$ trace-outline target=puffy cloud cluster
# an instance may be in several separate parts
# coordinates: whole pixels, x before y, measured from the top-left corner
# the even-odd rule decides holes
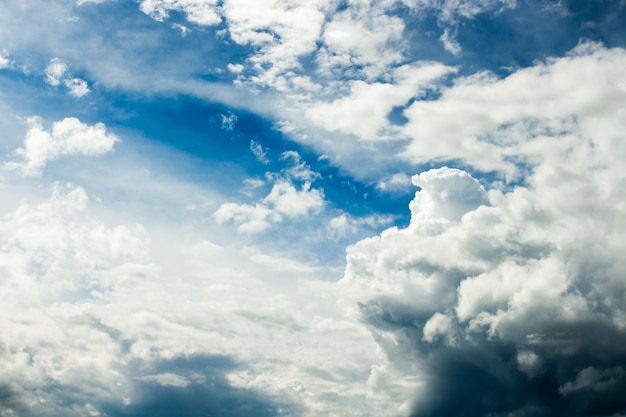
[[[267,173],[266,175],[273,183],[271,190],[264,198],[253,204],[224,203],[214,214],[217,223],[234,222],[240,232],[251,233],[257,233],[267,230],[272,224],[282,222],[285,217],[291,219],[303,217],[320,212],[324,208],[325,202],[323,189],[312,188],[312,182],[320,175],[311,170],[296,151],[286,151],[279,158],[287,163],[287,167],[277,173]],[[250,150],[261,163],[267,165],[270,161],[261,145],[251,140]],[[251,191],[264,185],[266,181],[255,179],[247,179],[244,183],[244,193],[249,195]]]
[[[69,91],[70,95],[76,98],[80,98],[90,93],[91,92],[86,81],[82,79],[73,77],[68,73],[68,65],[62,60],[58,58],[53,58],[45,70],[45,76],[46,74],[45,82],[53,87],[58,87],[62,82]]]
[[[320,211],[324,205],[324,194],[322,189],[311,189],[311,183],[305,182],[299,190],[291,182],[284,180],[275,183],[270,192],[262,201],[253,205],[249,204],[225,203],[215,212],[216,222],[221,223],[232,220],[237,225],[237,229],[242,232],[255,233],[266,230],[274,223],[282,221],[284,216],[291,218],[306,216]]]
[[[14,154],[22,159],[22,161],[5,163],[5,167],[12,169],[20,169],[24,175],[31,176],[40,174],[47,162],[55,160],[61,157],[74,155],[95,156],[102,155],[113,150],[114,144],[120,140],[115,134],[107,133],[104,124],[100,123],[90,126],[75,118],[70,117],[53,123],[49,132],[44,129],[40,118],[34,117],[28,120],[29,129],[24,140],[24,146],[17,149]]]
[[[626,149],[622,144],[624,117],[617,117],[622,108],[602,107],[602,113],[580,113],[570,131],[542,129],[542,140],[551,144],[532,163],[524,184],[507,191],[487,190],[467,172],[446,167],[427,171],[413,177],[413,183],[421,188],[411,203],[411,224],[404,229],[390,228],[377,237],[363,240],[348,249],[348,264],[341,286],[357,317],[370,329],[388,362],[371,373],[370,385],[406,405],[405,416],[614,416],[626,409],[623,393],[626,388],[626,315],[625,244],[626,221],[623,215],[626,192],[626,171],[619,161],[626,157]],[[529,135],[538,125],[525,126],[529,132],[517,125],[516,130]],[[569,100],[560,106],[577,106]],[[581,86],[582,94],[587,94],[587,86]]]

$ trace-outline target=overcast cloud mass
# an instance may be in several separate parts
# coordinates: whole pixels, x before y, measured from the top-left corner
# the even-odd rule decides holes
[[[0,417],[237,417],[250,416],[327,417],[626,417],[626,5],[625,1],[477,0],[7,0],[0,16]]]

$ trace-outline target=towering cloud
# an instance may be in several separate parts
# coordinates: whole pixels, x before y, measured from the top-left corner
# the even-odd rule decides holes
[[[371,381],[404,381],[404,387],[395,394],[397,403],[409,399],[411,416],[611,416],[626,408],[623,393],[626,387],[626,282],[624,278],[626,245],[622,237],[626,229],[626,220],[619,214],[626,194],[626,175],[619,165],[609,163],[615,156],[626,157],[621,146],[603,145],[588,137],[593,145],[565,152],[535,167],[526,184],[507,192],[485,189],[466,172],[447,168],[428,171],[413,178],[421,188],[410,205],[413,220],[406,229],[388,229],[378,237],[363,240],[349,249],[346,273],[340,284],[355,307],[355,315],[369,328],[387,358],[387,364],[371,375]]]

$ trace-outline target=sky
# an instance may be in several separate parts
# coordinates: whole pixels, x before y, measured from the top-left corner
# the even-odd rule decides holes
[[[0,18],[0,417],[279,417],[626,417],[626,114],[626,1],[616,0],[4,0]]]

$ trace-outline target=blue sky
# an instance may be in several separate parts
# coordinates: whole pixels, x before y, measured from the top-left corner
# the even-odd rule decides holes
[[[28,0],[5,2],[0,25],[0,416],[384,416],[403,417],[562,416],[626,416],[626,350],[625,207],[626,5],[623,1],[479,0]]]

